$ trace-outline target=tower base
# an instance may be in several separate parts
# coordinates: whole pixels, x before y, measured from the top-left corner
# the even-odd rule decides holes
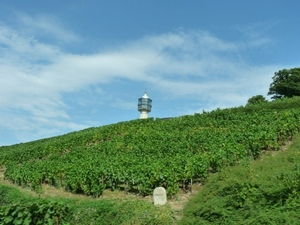
[[[148,117],[148,112],[144,111],[143,110],[140,114],[140,119],[147,119]]]

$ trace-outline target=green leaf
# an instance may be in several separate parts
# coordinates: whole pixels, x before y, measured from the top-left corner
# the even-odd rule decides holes
[[[11,216],[7,216],[7,218],[6,216],[4,220],[5,224],[8,224],[12,222],[13,221],[13,217]]]
[[[30,225],[31,221],[32,221],[30,217],[29,219],[28,217],[24,219],[23,224],[26,225]]]
[[[16,219],[18,220],[14,220],[14,224],[19,225],[23,224],[23,219]]]
[[[18,214],[18,218],[23,218],[23,212],[21,210]]]
[[[53,225],[54,224],[54,220],[50,218],[48,218],[47,222],[48,220],[48,225]]]

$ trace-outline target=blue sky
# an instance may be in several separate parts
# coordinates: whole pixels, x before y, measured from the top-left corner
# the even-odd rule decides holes
[[[30,141],[42,138],[54,136],[91,127],[95,127],[139,118],[136,101],[147,91],[149,96],[153,101],[153,108],[149,116],[156,118],[179,116],[217,109],[245,105],[250,97],[261,94],[268,98],[267,93],[275,71],[285,68],[300,67],[300,16],[299,12],[300,0],[285,0],[243,1],[239,0],[159,1],[116,0],[106,1],[35,0],[27,1],[5,0],[1,2],[0,13],[0,146]]]

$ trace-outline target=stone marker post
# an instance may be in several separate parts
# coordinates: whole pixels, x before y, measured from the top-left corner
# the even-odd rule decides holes
[[[162,187],[158,187],[156,188],[155,188],[153,193],[154,205],[162,205],[166,204],[167,200],[166,190]]]

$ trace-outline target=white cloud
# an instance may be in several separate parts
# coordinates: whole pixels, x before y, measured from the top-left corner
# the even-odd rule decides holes
[[[26,62],[26,64],[33,61],[52,60],[60,53],[57,47],[44,44],[39,42],[31,36],[22,35],[22,33],[17,32],[17,31],[7,27],[0,25],[0,43],[1,43],[0,47],[1,53],[0,51],[1,60],[9,63],[9,59],[11,61],[10,63],[15,62]]]
[[[253,48],[260,48],[272,45],[275,43],[275,40],[271,38],[266,33],[278,23],[278,21],[274,21],[272,22],[263,22],[248,24],[249,25],[237,26],[236,29],[238,30],[242,33],[243,37],[246,42],[242,46],[248,49]]]
[[[16,13],[19,18],[23,26],[23,29],[27,32],[35,35],[36,36],[45,36],[49,37],[49,36],[59,41],[66,43],[72,42],[76,42],[80,41],[80,39],[79,35],[75,34],[65,27],[58,18],[48,14],[42,14],[35,16],[30,16],[26,14],[22,13]]]

